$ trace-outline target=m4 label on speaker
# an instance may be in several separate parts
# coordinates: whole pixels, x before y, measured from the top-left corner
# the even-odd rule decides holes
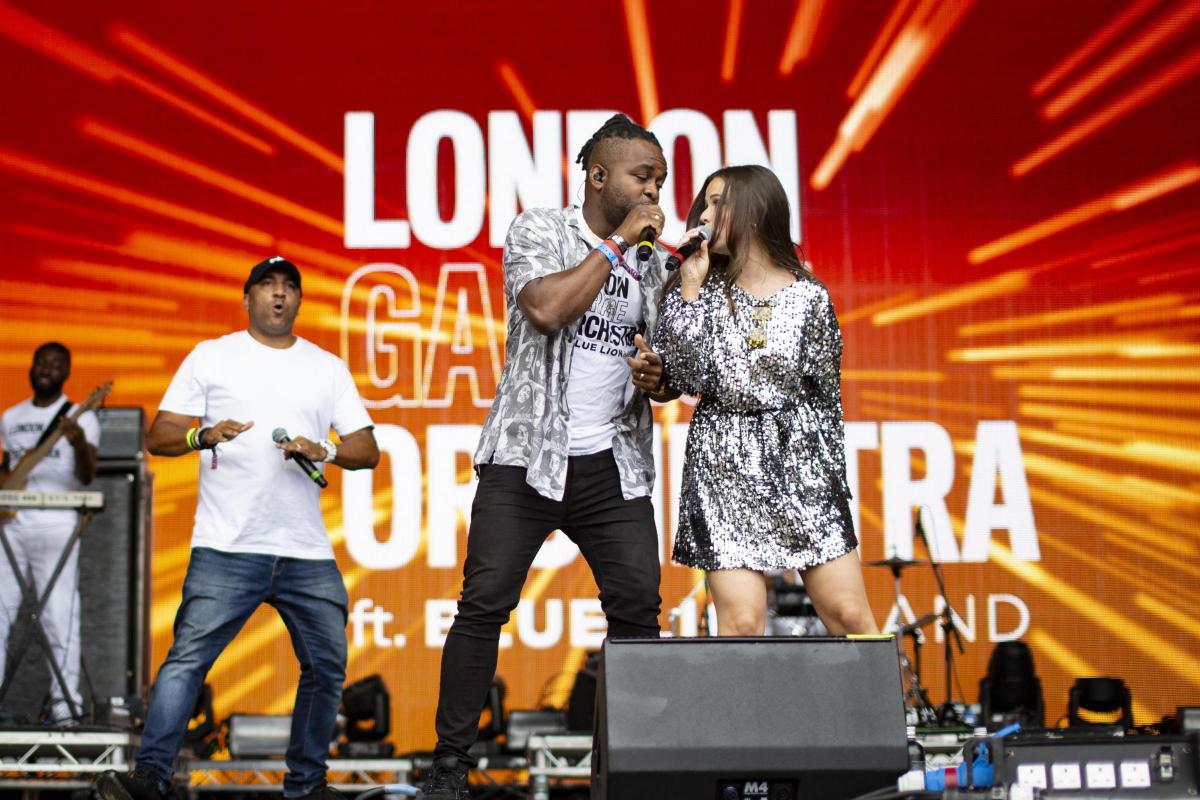
[[[782,781],[731,779],[718,782],[718,800],[793,800],[796,796],[796,783],[786,780]]]

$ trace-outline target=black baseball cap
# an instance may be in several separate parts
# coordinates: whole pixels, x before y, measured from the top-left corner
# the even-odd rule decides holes
[[[287,273],[296,283],[297,288],[301,288],[301,275],[296,265],[282,256],[276,255],[257,263],[251,270],[244,286],[244,294],[248,294],[251,287],[263,279],[269,272],[277,270]]]

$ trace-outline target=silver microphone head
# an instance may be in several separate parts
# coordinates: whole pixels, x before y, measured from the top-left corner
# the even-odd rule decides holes
[[[272,436],[273,441],[277,443],[282,443],[288,441],[289,437],[284,427],[278,427],[273,431]]]
[[[712,234],[711,227],[708,225],[702,225],[697,232],[700,238],[706,240],[711,240]]]

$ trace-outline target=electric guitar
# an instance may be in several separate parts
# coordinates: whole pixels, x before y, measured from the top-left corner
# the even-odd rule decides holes
[[[102,386],[97,387],[83,402],[77,405],[44,441],[24,453],[20,460],[0,482],[0,489],[9,490],[19,490],[25,488],[29,475],[36,466],[53,448],[63,435],[66,421],[76,422],[82,414],[99,406],[111,391],[113,382],[109,381]]]

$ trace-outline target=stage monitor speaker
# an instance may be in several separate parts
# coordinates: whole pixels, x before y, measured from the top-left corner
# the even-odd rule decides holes
[[[891,639],[773,638],[735,638],[608,640],[604,645],[598,678],[592,785],[592,800],[660,800],[667,797],[707,800],[841,800],[893,784],[909,767],[903,696],[895,642]]]
[[[105,511],[95,515],[81,537],[78,563],[82,665],[86,675],[81,676],[80,689],[87,710],[108,702],[111,698],[142,694],[147,682],[149,666],[148,607],[150,479],[141,460],[99,462],[97,477],[86,489],[102,491],[105,496]],[[36,722],[44,710],[52,679],[39,644],[33,643],[24,654],[11,651],[29,626],[21,623],[14,626],[8,644],[16,675],[2,711],[17,720]]]
[[[103,702],[115,697],[143,695],[148,684],[150,667],[149,607],[151,538],[151,478],[140,459],[125,461],[100,461],[93,487],[105,491],[107,509],[95,517],[82,539],[80,578],[82,621],[82,653],[96,702]]]
[[[100,440],[98,450],[98,457],[103,460],[112,459],[137,459],[141,456],[143,444],[144,416],[143,408],[137,406],[125,407],[104,406],[95,410],[100,428]]]

